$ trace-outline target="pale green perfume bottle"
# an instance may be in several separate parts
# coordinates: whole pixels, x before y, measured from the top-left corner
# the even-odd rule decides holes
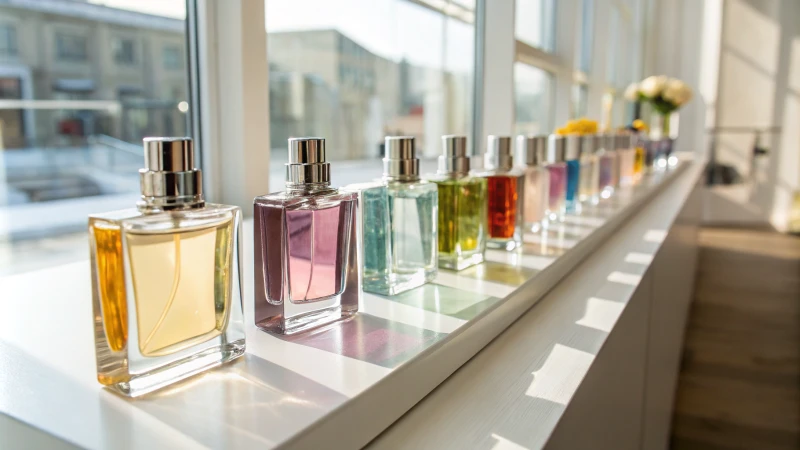
[[[438,261],[439,267],[456,270],[461,270],[483,262],[486,247],[487,209],[487,183],[485,178],[469,176],[470,162],[466,148],[466,136],[442,136],[443,154],[438,157],[438,173],[430,179],[438,185],[438,248],[439,254]]]
[[[360,193],[362,217],[361,226],[363,238],[363,255],[362,286],[364,291],[387,295],[394,295],[422,285],[432,280],[437,274],[437,184],[419,179],[419,161],[416,156],[414,137],[387,137],[385,141],[384,174],[380,182],[367,188],[356,188]]]

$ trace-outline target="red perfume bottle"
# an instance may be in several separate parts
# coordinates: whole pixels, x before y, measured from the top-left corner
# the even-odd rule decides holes
[[[486,172],[479,175],[487,179],[488,215],[488,247],[510,250],[521,247],[523,239],[523,213],[524,171],[513,166],[512,141],[510,137],[502,136],[488,136],[485,164]]]

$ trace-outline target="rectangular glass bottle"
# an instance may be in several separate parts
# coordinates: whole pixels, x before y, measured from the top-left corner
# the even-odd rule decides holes
[[[366,188],[351,187],[347,189],[358,189],[361,195],[363,247],[364,257],[362,271],[362,286],[365,291],[386,295],[395,295],[422,285],[434,279],[437,273],[438,193],[437,184],[419,178],[419,161],[416,157],[413,137],[387,137],[385,141],[384,176],[380,183]]]
[[[525,165],[524,171],[525,179],[524,196],[525,200],[524,209],[524,219],[525,229],[537,232],[546,226],[549,200],[550,175],[546,167],[547,135],[535,136],[527,136],[519,135],[517,139],[517,146],[520,159]]]
[[[146,138],[145,143],[145,169],[141,170],[142,199],[137,208],[89,216],[97,375],[99,382],[127,396],[139,396],[234,359],[244,353],[245,343],[242,309],[241,262],[240,250],[241,214],[238,207],[205,203],[202,196],[200,171],[193,166],[193,151],[190,139]]]
[[[580,168],[580,175],[579,198],[581,202],[596,202],[598,198],[599,162],[595,152],[595,142],[594,135],[582,135],[580,138],[581,145],[580,158],[581,167]]]
[[[618,163],[617,159],[617,155],[615,147],[615,141],[613,135],[599,135],[598,141],[599,145],[598,157],[599,161],[599,187],[602,198],[608,198],[612,196],[617,185],[615,178],[616,167]]]
[[[357,312],[360,294],[358,283],[358,264],[356,228],[357,193],[342,192],[330,186],[330,166],[325,160],[325,140],[318,138],[294,138],[289,140],[286,191],[254,198],[255,289],[254,306],[254,318],[256,326],[271,333],[290,334],[327,324]]]
[[[524,197],[525,175],[522,170],[514,167],[511,141],[511,137],[501,136],[489,136],[485,158],[485,168],[488,170],[478,175],[487,179],[488,247],[509,250],[521,248],[523,241],[524,217]]]
[[[620,186],[629,186],[633,184],[635,175],[634,169],[636,156],[636,149],[635,149],[632,135],[628,133],[622,133],[617,135],[617,151],[620,162],[620,178],[619,182]]]
[[[546,167],[548,171],[549,179],[548,222],[564,221],[566,210],[567,172],[566,155],[566,141],[564,136],[554,134],[549,136],[547,150]]]
[[[438,263],[441,268],[460,270],[483,262],[486,248],[487,201],[486,197],[487,187],[486,179],[469,175],[470,160],[466,153],[466,136],[443,136],[443,155],[439,156],[439,171],[431,179],[438,187]]]

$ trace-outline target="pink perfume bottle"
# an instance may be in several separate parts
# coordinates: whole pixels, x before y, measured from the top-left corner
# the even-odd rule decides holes
[[[557,135],[550,135],[548,140],[546,166],[549,176],[548,221],[563,221],[565,216],[566,207],[567,174],[566,153],[567,149],[565,136]]]
[[[356,223],[357,193],[344,193],[330,186],[330,164],[325,161],[325,140],[320,138],[289,138],[289,161],[286,165],[286,191],[258,197],[254,200],[255,280],[254,319],[257,327],[272,333],[289,334],[326,324],[355,313],[358,309],[359,297]]]
[[[517,139],[517,147],[520,160],[524,165],[525,179],[524,196],[525,200],[524,211],[524,220],[526,228],[534,232],[539,231],[545,224],[549,202],[549,172],[545,165],[547,145],[547,135],[531,136],[519,135]]]

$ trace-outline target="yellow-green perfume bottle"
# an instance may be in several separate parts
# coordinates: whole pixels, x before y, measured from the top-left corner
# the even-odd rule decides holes
[[[439,205],[438,220],[439,236],[438,234],[439,267],[456,270],[460,270],[483,262],[486,244],[487,209],[487,183],[485,178],[469,176],[470,162],[466,149],[466,136],[443,136],[443,154],[439,156],[439,166],[436,176],[430,178],[438,185],[438,201]]]
[[[187,138],[146,138],[145,143],[145,168],[140,170],[142,197],[136,208],[91,215],[89,221],[93,294],[94,330],[98,381],[124,395],[138,396],[160,388],[210,368],[232,360],[244,353],[245,343],[242,309],[242,290],[240,250],[241,213],[239,207],[206,203],[203,196],[200,170],[195,168],[192,141]]]

